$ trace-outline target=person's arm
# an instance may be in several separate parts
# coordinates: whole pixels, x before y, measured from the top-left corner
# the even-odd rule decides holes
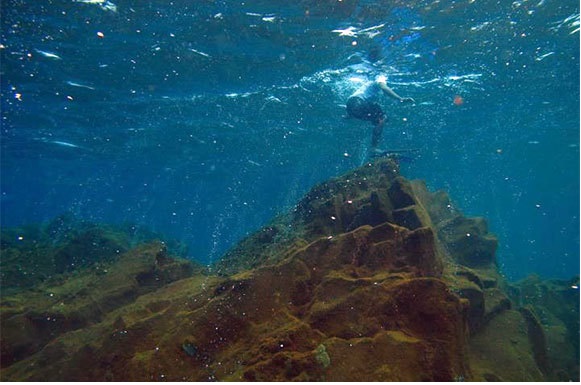
[[[387,85],[384,81],[378,81],[378,83],[381,89],[389,96],[401,102],[410,102],[415,103],[415,99],[408,97],[402,97],[399,95],[389,87]]]

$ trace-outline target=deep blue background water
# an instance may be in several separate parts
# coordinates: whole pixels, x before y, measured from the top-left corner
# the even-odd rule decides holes
[[[68,210],[92,222],[137,222],[189,243],[191,257],[207,263],[217,258],[238,240],[268,222],[275,214],[291,208],[312,185],[363,164],[370,143],[370,127],[364,123],[343,118],[345,99],[361,80],[383,71],[397,93],[415,98],[416,106],[384,101],[390,120],[383,135],[384,148],[418,148],[418,156],[401,166],[404,176],[426,180],[430,190],[445,189],[464,214],[485,217],[500,241],[498,260],[508,277],[515,280],[535,271],[542,276],[567,278],[579,273],[579,2],[570,0],[498,1],[300,1],[289,5],[283,1],[113,1],[117,11],[105,8],[112,3],[92,4],[70,1],[3,0],[2,4],[1,67],[2,115],[1,152],[2,226],[45,221]],[[453,103],[458,95],[464,100],[460,106]]]

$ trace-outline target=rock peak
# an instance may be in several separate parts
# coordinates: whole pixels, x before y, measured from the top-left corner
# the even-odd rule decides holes
[[[534,278],[514,286],[502,279],[495,262],[496,238],[489,233],[484,219],[463,217],[444,192],[430,193],[422,181],[409,181],[400,175],[395,159],[381,159],[314,187],[294,208],[238,244],[208,272],[193,269],[186,261],[173,257],[158,241],[131,249],[93,271],[91,267],[1,299],[2,379],[11,380],[89,381],[96,380],[135,381],[165,380],[176,381],[235,380],[260,381],[493,381],[579,380],[578,295],[567,282],[544,282]]]

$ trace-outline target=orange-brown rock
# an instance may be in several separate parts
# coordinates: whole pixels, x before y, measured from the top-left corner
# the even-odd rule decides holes
[[[0,301],[1,310],[2,332],[0,336],[1,356],[1,365],[5,367],[37,352],[44,348],[46,344],[63,334],[99,322],[111,311],[130,303],[140,296],[173,281],[189,276],[192,272],[192,265],[186,261],[180,261],[167,257],[164,244],[154,243],[149,245],[136,248],[126,254],[117,263],[97,265],[69,277],[63,277],[63,281],[55,284],[41,285],[33,291],[28,291],[12,297],[4,298]]]
[[[0,374],[3,380],[35,380],[88,381],[97,380],[136,381],[164,380],[179,381],[233,380],[256,381],[417,381],[492,380],[531,381],[559,378],[578,379],[578,348],[567,351],[571,359],[557,368],[551,347],[567,345],[556,333],[545,334],[541,308],[551,309],[554,328],[563,327],[561,308],[552,300],[546,303],[514,301],[540,282],[522,286],[509,286],[500,275],[494,262],[496,242],[481,219],[464,218],[452,205],[445,192],[430,193],[422,182],[407,180],[398,175],[397,165],[392,159],[383,159],[314,188],[290,214],[280,217],[233,248],[222,261],[205,273],[167,255],[156,243],[132,250],[107,265],[105,275],[87,269],[66,277],[59,285],[48,285],[2,298],[2,367]],[[38,322],[42,327],[29,320],[31,314],[52,317]],[[577,353],[577,366],[571,363]]]

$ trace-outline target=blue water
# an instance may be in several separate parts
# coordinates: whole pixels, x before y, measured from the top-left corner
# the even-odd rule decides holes
[[[67,211],[87,220],[106,223],[135,222],[188,243],[190,257],[206,263],[216,260],[238,240],[267,223],[275,215],[289,209],[315,184],[363,164],[368,152],[372,127],[363,122],[343,118],[345,98],[364,80],[384,72],[395,92],[415,98],[415,105],[384,101],[389,118],[381,147],[420,149],[401,169],[405,177],[425,180],[431,190],[446,189],[457,207],[468,215],[487,217],[491,231],[499,237],[498,260],[503,272],[512,280],[534,273],[547,277],[568,278],[579,273],[579,2],[570,0],[498,1],[299,1],[127,1],[3,0],[2,5],[1,88],[2,94],[1,169],[2,227],[47,221]]]

